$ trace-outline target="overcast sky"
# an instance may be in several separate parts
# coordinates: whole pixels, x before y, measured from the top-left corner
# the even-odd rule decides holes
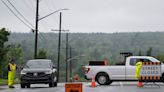
[[[62,11],[62,29],[69,30],[71,31],[69,32],[104,32],[108,33],[119,32],[137,32],[158,31],[164,31],[164,0],[40,0],[39,15],[40,18],[56,10],[66,8],[71,9],[66,11]],[[4,27],[8,29],[13,32],[30,32],[31,29],[29,28],[25,25],[11,13],[7,7],[3,4],[1,0],[0,3],[0,28]],[[28,21],[35,26],[35,12],[36,0],[9,0]],[[53,15],[46,18],[40,21],[39,22],[39,31],[42,32],[51,32],[51,29],[58,29],[59,27],[59,12]],[[13,10],[14,10],[12,6],[6,1],[8,0],[2,0]],[[20,18],[22,17],[18,15],[18,12],[17,14]]]

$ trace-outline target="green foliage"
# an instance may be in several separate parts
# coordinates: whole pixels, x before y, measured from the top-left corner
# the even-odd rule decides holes
[[[138,55],[138,56],[142,56],[142,54],[141,50],[139,50]]]
[[[164,60],[163,56],[164,50],[164,32],[138,32],[134,33],[70,33],[69,36],[69,46],[72,46],[72,57],[78,56],[83,54],[86,57],[80,58],[75,62],[73,62],[74,67],[73,69],[74,73],[78,73],[80,75],[84,75],[79,71],[81,70],[80,66],[88,64],[88,61],[93,60],[102,60],[106,57],[110,62],[108,63],[112,64],[116,64],[114,63],[121,61],[119,53],[124,51],[133,52],[135,56],[136,55],[143,55],[158,56],[158,58],[162,61]],[[39,37],[42,39],[39,39],[38,44],[38,48],[43,48],[43,52],[42,50],[38,52],[38,56],[42,58],[43,57],[49,58],[55,61],[55,65],[57,61],[58,41],[58,34],[54,33],[42,33],[43,37]],[[33,58],[34,42],[34,34],[32,33],[12,33],[7,44],[9,45],[13,43],[16,44],[20,44],[24,58],[25,61]],[[65,39],[65,35],[66,34],[62,33],[61,43],[60,68],[60,72],[61,79],[66,79],[64,78],[65,74],[65,43],[66,43]]]
[[[7,81],[9,80],[1,78],[0,79],[0,86],[5,85],[7,85]],[[15,79],[14,84],[19,84],[20,83],[19,79]]]
[[[152,54],[152,47],[150,47],[147,52],[147,56],[151,56]]]
[[[20,67],[22,67],[22,66],[25,62],[23,52],[21,46],[18,44],[19,45],[11,44],[7,46],[6,47],[7,51],[5,57],[4,67],[3,71],[5,71],[3,75],[3,76],[7,77],[7,71],[6,73],[7,69],[7,66],[9,62],[9,60],[14,59],[16,63],[18,68],[18,72],[20,71]],[[19,74],[16,75],[18,76]]]
[[[5,60],[5,56],[7,52],[7,50],[4,46],[4,45],[8,40],[8,36],[11,34],[7,31],[5,30],[7,29],[3,28],[1,29],[0,30],[0,77],[2,77],[5,71],[2,70],[4,70]]]
[[[155,57],[160,61],[164,63],[164,54],[160,54]]]
[[[7,84],[7,79],[4,79],[0,78],[0,86],[3,85]]]
[[[16,45],[15,44],[11,44],[7,46],[8,51],[6,55],[7,61],[11,60],[9,59],[13,59],[17,62],[15,63],[21,64],[25,63],[24,62],[23,58],[24,60],[24,57],[21,45],[20,44]]]
[[[47,52],[43,49],[39,49],[39,51],[37,57],[39,59],[46,59],[47,57]]]

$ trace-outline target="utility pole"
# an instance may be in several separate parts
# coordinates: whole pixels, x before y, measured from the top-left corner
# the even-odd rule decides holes
[[[61,32],[64,31],[70,31],[68,30],[62,30],[61,27],[62,26],[59,26],[59,30],[53,30],[53,29],[50,31],[59,31],[59,36],[58,40],[59,38],[58,43],[58,54],[57,67],[57,73],[58,71],[57,76],[57,81],[59,81],[59,72],[60,68],[59,70],[60,65],[59,61],[60,63],[60,53],[61,45],[60,47],[61,43]],[[66,34],[66,48],[63,49],[66,49],[66,61],[65,59],[66,63],[66,83],[67,81],[67,75],[68,75],[67,70],[68,66],[67,68],[68,64],[68,61],[67,63],[68,57],[68,49],[67,51],[68,47],[68,36],[67,38],[68,34]],[[61,25],[61,13],[60,16],[60,23],[59,24]]]
[[[34,53],[34,59],[38,58],[37,57],[37,53],[38,39],[38,27],[39,13],[39,0],[37,0],[36,3],[36,19],[35,32],[35,40]]]
[[[64,9],[60,9],[53,12],[44,16],[44,17],[39,18],[39,0],[36,0],[36,20],[35,31],[34,29],[35,33],[35,39],[34,52],[34,59],[37,59],[37,55],[38,45],[38,22],[43,19],[51,15],[60,11],[66,10],[70,10],[65,8]]]
[[[67,83],[67,78],[68,72],[67,74],[68,66],[68,60],[67,62],[68,58],[68,33],[66,33],[66,81]]]
[[[70,79],[72,79],[72,61],[71,60],[69,61],[70,63]],[[72,49],[70,45],[70,59],[72,58]]]
[[[59,23],[60,21],[59,26],[59,34],[58,47],[58,58],[57,71],[58,71],[57,74],[57,82],[59,82],[59,69],[60,65],[59,67],[60,55],[60,50],[61,38],[61,26],[62,22],[61,24],[62,20],[62,13],[60,11],[60,17],[59,21],[60,19]]]
[[[60,11],[60,17],[59,30],[55,30],[53,29],[50,31],[59,31],[59,36],[58,40],[59,38],[58,43],[58,54],[57,67],[57,73],[58,71],[57,76],[57,81],[59,81],[59,72],[60,68],[59,70],[60,65],[59,61],[60,63],[60,51],[61,47],[60,49],[61,45],[60,47],[61,43],[61,32],[64,31],[70,31],[68,30],[62,30],[61,27],[62,22],[61,24],[62,20],[62,13]],[[67,63],[68,55],[68,53],[66,56],[66,63]],[[67,73],[66,76],[66,82],[67,80],[67,74],[69,73],[65,72]],[[68,65],[65,66],[67,67]],[[65,52],[67,53],[69,52]],[[66,38],[67,40],[67,37]],[[68,49],[68,46],[67,47]]]

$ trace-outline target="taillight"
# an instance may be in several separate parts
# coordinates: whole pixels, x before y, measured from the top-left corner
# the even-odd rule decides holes
[[[90,70],[90,68],[86,68],[85,71],[85,73],[88,73]]]
[[[90,70],[90,68],[83,66],[82,65],[82,70],[85,74],[89,72]]]

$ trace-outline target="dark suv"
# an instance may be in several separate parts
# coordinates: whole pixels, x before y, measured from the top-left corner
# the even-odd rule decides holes
[[[21,88],[26,88],[24,87],[30,88],[30,84],[49,84],[49,87],[52,87],[57,86],[57,71],[54,65],[51,60],[45,59],[33,59],[35,60],[30,60],[26,63],[25,67],[21,70],[20,77],[21,75],[20,80],[21,80],[20,84]]]

